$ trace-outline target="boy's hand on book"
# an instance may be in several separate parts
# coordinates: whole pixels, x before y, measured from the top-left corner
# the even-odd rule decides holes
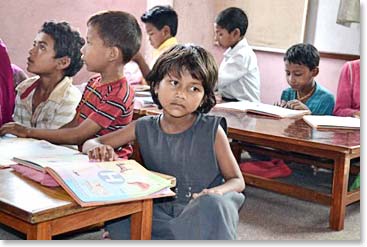
[[[2,136],[6,134],[12,134],[16,136],[24,138],[28,137],[28,136],[30,129],[18,123],[13,122],[9,122],[1,126],[0,131],[0,136]]]
[[[282,102],[277,102],[272,105],[278,106],[283,108],[287,107],[287,102],[283,100],[280,101]]]
[[[286,103],[286,107],[290,109],[297,110],[309,110],[309,108],[304,104],[300,101],[296,99],[294,100],[289,101]]]
[[[114,150],[111,146],[107,145],[100,145],[88,151],[88,156],[90,160],[99,161],[114,161],[118,160],[119,157],[118,156],[114,151]]]
[[[193,193],[192,198],[193,199],[195,199],[203,195],[210,194],[224,195],[223,194],[221,191],[214,188],[210,188],[212,189],[203,189],[201,192],[197,193]]]

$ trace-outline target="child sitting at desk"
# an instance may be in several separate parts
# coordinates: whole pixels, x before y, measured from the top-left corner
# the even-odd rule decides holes
[[[256,55],[248,44],[245,36],[248,25],[248,19],[246,13],[239,8],[231,7],[220,12],[215,21],[215,39],[220,46],[227,49],[224,54],[224,56],[219,68],[218,81],[218,91],[224,101],[235,101],[246,100],[254,102],[260,102],[260,78]]]
[[[337,116],[356,117],[360,117],[360,59],[351,61],[345,63],[342,68],[340,75],[337,92],[336,102],[333,114]]]
[[[332,115],[335,102],[334,97],[328,90],[316,82],[314,79],[319,73],[319,65],[320,55],[317,49],[313,45],[300,43],[292,46],[285,53],[284,58],[286,78],[290,88],[286,89],[282,92],[280,106],[298,110],[310,110],[313,115]]]
[[[9,133],[22,137],[29,137],[39,139],[47,140],[53,143],[60,144],[81,145],[88,139],[95,137],[101,136],[119,129],[123,128],[132,121],[133,113],[133,109],[134,91],[128,84],[123,74],[124,65],[133,57],[140,48],[141,40],[141,30],[135,18],[131,15],[127,13],[119,11],[106,11],[95,14],[88,20],[87,41],[86,45],[82,48],[82,56],[88,70],[101,74],[90,79],[85,89],[81,100],[77,108],[77,113],[73,120],[60,128],[55,130],[30,128],[16,123],[9,123],[0,128],[0,136]],[[117,146],[115,150],[119,157],[124,158],[128,158],[132,152],[132,148],[127,142],[125,145]]]
[[[141,16],[141,20],[145,25],[146,33],[148,34],[150,43],[154,49],[153,54],[151,65],[153,65],[159,56],[165,51],[177,43],[177,41],[175,37],[177,33],[178,23],[178,19],[177,14],[173,8],[169,6],[155,6],[149,10]],[[138,64],[141,71],[145,79],[150,70],[151,66],[147,64],[142,54],[139,51],[132,59]]]
[[[217,67],[213,57],[201,47],[193,45],[176,45],[160,56],[147,78],[151,84],[151,91],[154,101],[163,111],[161,115],[143,117],[133,122],[123,129],[96,139],[89,140],[83,146],[83,152],[87,153],[92,160],[114,160],[118,157],[113,151],[115,147],[137,140],[139,144],[142,157],[147,168],[151,170],[175,176],[177,180],[176,197],[162,200],[156,200],[154,204],[152,234],[152,239],[235,239],[239,217],[238,211],[244,201],[244,195],[240,192],[244,190],[245,184],[237,163],[231,151],[225,131],[226,129],[225,119],[221,117],[206,115],[215,104],[214,90],[217,79]],[[112,239],[128,239],[130,235],[129,217],[107,223],[107,229]]]
[[[82,68],[83,64],[80,50],[85,43],[84,39],[80,36],[79,32],[72,30],[70,26],[67,22],[58,22],[51,21],[45,22],[33,41],[33,46],[29,51],[29,55],[27,59],[27,70],[37,75],[24,80],[16,88],[17,94],[15,104],[14,116],[13,117],[14,121],[28,127],[52,129],[57,129],[71,121],[74,117],[76,113],[76,108],[81,98],[81,93],[72,83],[72,77]]]

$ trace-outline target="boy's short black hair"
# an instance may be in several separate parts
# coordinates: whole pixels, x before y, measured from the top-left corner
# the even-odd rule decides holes
[[[157,95],[156,90],[163,78],[168,74],[180,77],[183,71],[187,70],[192,77],[202,82],[204,89],[204,98],[202,103],[196,111],[205,113],[209,112],[216,103],[215,95],[214,92],[218,77],[218,70],[217,65],[212,55],[203,48],[199,46],[191,44],[180,44],[172,47],[160,55],[146,79],[151,86],[150,89],[152,95],[153,101],[157,104],[159,108],[162,108]]]
[[[119,11],[103,11],[95,14],[88,19],[87,25],[91,25],[97,28],[99,34],[101,38],[104,42],[106,46],[117,47],[121,50],[123,57],[123,63],[125,64],[129,62],[132,58],[139,50],[141,45],[142,35],[141,29],[135,17],[127,12]]]
[[[178,23],[178,18],[177,14],[174,9],[170,6],[167,6],[159,5],[150,9],[141,16],[141,21],[145,23],[150,23],[155,26],[158,30],[160,30],[166,25],[170,28],[171,36],[175,37],[177,33]]]
[[[300,43],[294,45],[289,48],[288,49],[285,54],[283,60],[293,64],[305,65],[306,66],[311,70],[318,67],[320,59],[320,55],[317,49],[311,44]]]
[[[40,31],[41,32],[45,33],[53,38],[54,44],[55,58],[60,58],[66,56],[70,58],[70,64],[64,71],[64,76],[73,76],[82,68],[83,64],[81,57],[81,49],[85,43],[84,39],[80,35],[79,31],[72,30],[71,26],[65,21],[61,22],[49,21],[44,23]]]
[[[242,9],[234,7],[230,7],[220,12],[216,18],[215,21],[216,24],[225,29],[230,33],[231,32],[237,28],[241,31],[240,32],[241,37],[245,35],[248,27],[248,18],[246,14]]]

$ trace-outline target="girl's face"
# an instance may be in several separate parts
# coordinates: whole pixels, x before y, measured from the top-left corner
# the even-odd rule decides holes
[[[87,31],[86,44],[81,48],[82,55],[82,59],[84,62],[88,71],[96,72],[99,73],[103,71],[108,63],[108,51],[109,47],[105,46],[103,41],[100,37],[98,30],[95,26],[89,25]]]
[[[318,73],[318,68],[315,68],[311,70],[305,65],[296,64],[290,63],[287,61],[285,61],[285,69],[286,77],[287,81],[291,88],[297,91],[302,91],[311,87],[312,87],[314,78]]]
[[[29,51],[29,55],[27,59],[27,70],[32,73],[40,75],[43,74],[48,74],[56,71],[57,63],[57,59],[55,57],[54,43],[54,39],[49,35],[43,32],[39,32],[36,36],[33,42],[33,47]]]
[[[193,78],[187,70],[183,70],[180,77],[168,74],[164,77],[157,87],[156,92],[157,90],[158,97],[164,112],[174,117],[182,117],[192,113],[196,111],[202,102],[204,97],[204,88],[201,81]]]

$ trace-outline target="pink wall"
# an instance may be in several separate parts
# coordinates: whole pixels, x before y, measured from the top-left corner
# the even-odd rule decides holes
[[[1,18],[0,27],[0,38],[6,43],[12,63],[16,64],[25,70],[28,51],[32,44],[34,38],[44,21],[52,19],[58,21],[66,20],[75,28],[79,30],[84,38],[86,33],[86,23],[90,15],[98,11],[109,9],[112,10],[120,10],[128,12],[134,15],[138,20],[143,30],[144,36],[145,34],[142,23],[140,21],[140,17],[146,10],[146,0],[55,0],[50,1],[44,0],[23,0],[3,1],[0,1],[0,14]],[[86,81],[91,74],[83,67],[81,71],[74,77],[74,83],[78,83]]]
[[[0,37],[7,44],[12,62],[17,64],[24,69],[26,65],[26,59],[36,33],[45,20],[54,19],[59,21],[66,20],[79,29],[84,37],[86,30],[86,22],[89,16],[97,11],[107,9],[114,9],[123,10],[131,13],[136,16],[143,30],[143,44],[142,51],[149,51],[149,44],[145,35],[144,26],[140,21],[140,17],[147,7],[147,0],[55,0],[51,1],[41,0],[15,0],[11,1],[0,1],[0,15],[3,19],[0,23]],[[195,43],[201,45],[212,52],[219,64],[222,58],[223,49],[213,46],[213,23],[216,13],[215,7],[212,0],[183,0],[185,1],[172,0],[173,6],[177,12],[179,17],[179,24],[177,37],[180,43]],[[261,84],[261,100],[266,103],[273,103],[279,100],[281,91],[288,86],[284,76],[283,54],[263,51],[256,51],[260,70]],[[316,77],[317,81],[330,90],[335,96],[340,69],[345,60],[321,58],[320,69],[320,74]],[[75,77],[75,83],[85,82],[90,74],[83,68],[81,72]]]

